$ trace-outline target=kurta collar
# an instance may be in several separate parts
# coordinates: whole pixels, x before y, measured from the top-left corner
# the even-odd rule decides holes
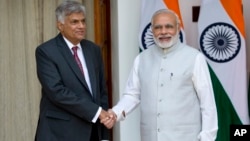
[[[158,53],[159,53],[163,56],[164,56],[173,52],[182,46],[180,46],[181,42],[179,41],[177,41],[177,43],[171,47],[165,50],[165,51],[160,47],[156,45],[155,46],[156,49]]]

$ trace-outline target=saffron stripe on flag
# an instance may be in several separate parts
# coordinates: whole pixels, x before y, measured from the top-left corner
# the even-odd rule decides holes
[[[179,4],[179,0],[163,0],[164,4],[165,2],[166,8],[167,8],[174,11],[178,16],[181,22],[180,25],[180,34],[179,34],[181,42],[186,43],[186,38],[184,29],[184,25],[182,21],[182,16],[180,10]]]
[[[179,1],[177,0],[164,0],[164,2],[167,8],[171,9],[171,10],[175,11],[175,13],[179,16],[180,20],[182,21],[182,17],[179,7]],[[181,22],[181,26],[184,30],[184,27],[183,22]]]

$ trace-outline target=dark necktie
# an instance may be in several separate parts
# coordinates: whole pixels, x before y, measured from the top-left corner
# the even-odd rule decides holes
[[[73,54],[74,58],[78,65],[83,75],[84,75],[84,73],[82,65],[80,60],[77,54],[77,51],[78,47],[76,46],[72,48],[73,52]]]

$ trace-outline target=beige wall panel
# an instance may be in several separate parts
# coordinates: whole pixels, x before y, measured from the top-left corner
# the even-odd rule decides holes
[[[35,50],[37,46],[43,42],[48,40],[58,34],[56,26],[55,9],[59,3],[64,0],[0,0],[0,15],[1,19],[0,26],[0,141],[33,141],[34,139],[37,123],[39,112],[39,106],[41,94],[40,85],[37,78],[36,73]],[[87,37],[94,38],[93,28],[88,33]],[[93,18],[88,19],[89,27],[93,26]],[[87,16],[93,17],[93,12],[90,11]],[[91,6],[93,2],[88,0],[86,3]],[[93,8],[86,7],[87,11]],[[83,0],[77,0],[81,2]]]

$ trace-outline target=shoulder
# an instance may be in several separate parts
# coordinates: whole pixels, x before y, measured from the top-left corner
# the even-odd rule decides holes
[[[183,48],[189,51],[195,52],[199,52],[200,51],[196,48],[192,46],[182,43],[180,44],[185,47]]]
[[[191,55],[192,54],[196,56],[197,55],[201,53],[197,48],[190,46],[186,44],[181,43],[180,45],[183,46],[181,48],[183,51],[184,52]]]
[[[80,44],[84,47],[87,46],[85,47],[89,47],[100,48],[97,44],[89,40],[85,39],[83,39]]]
[[[192,55],[194,59],[195,57],[196,63],[198,61],[200,63],[205,63],[206,62],[206,58],[202,52],[198,49],[194,47],[187,45],[184,44],[185,52],[191,57]]]
[[[158,52],[156,51],[161,49],[155,45],[153,45],[148,48],[139,53],[138,57],[141,57],[151,55],[155,53],[156,52]]]
[[[97,58],[100,60],[102,60],[102,51],[100,46],[99,46],[95,43],[89,40],[83,39],[85,40],[80,41],[82,42],[80,43],[83,51],[86,56]]]
[[[61,44],[63,44],[64,41],[61,35],[59,33],[57,36],[46,41],[42,43],[38,46],[37,45],[37,49],[52,50],[53,50],[53,47],[55,47]]]

